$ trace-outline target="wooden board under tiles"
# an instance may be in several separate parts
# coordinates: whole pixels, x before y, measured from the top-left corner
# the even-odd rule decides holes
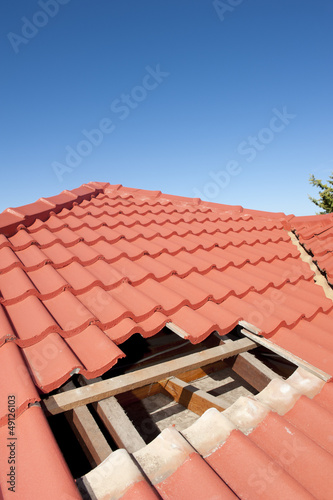
[[[106,398],[156,382],[191,369],[195,369],[220,360],[248,351],[257,347],[256,343],[249,339],[244,338],[233,342],[219,346],[197,353],[182,357],[116,377],[72,390],[67,392],[54,395],[43,400],[43,406],[48,414],[57,414],[84,405],[99,401]]]
[[[279,378],[279,376],[271,369],[249,352],[241,353],[234,357],[225,360],[225,364],[228,366],[244,380],[259,392],[264,389],[273,378]],[[222,341],[221,339],[221,345],[232,342],[229,338]]]
[[[229,404],[223,404],[223,402],[217,397],[211,395],[206,392],[195,387],[175,377],[171,377],[159,382],[164,393],[170,396],[178,403],[200,416],[207,410],[210,408],[215,408],[222,412]]]

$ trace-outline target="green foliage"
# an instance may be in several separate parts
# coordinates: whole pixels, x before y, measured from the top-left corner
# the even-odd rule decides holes
[[[315,178],[314,175],[311,175],[309,181],[313,186],[318,187],[320,191],[319,194],[319,199],[316,199],[310,196],[309,195],[309,199],[324,211],[318,212],[321,214],[329,213],[333,212],[333,171],[328,180],[326,185],[320,180]]]

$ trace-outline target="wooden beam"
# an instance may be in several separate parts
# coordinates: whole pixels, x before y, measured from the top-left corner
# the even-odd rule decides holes
[[[251,353],[240,353],[235,358],[229,359],[226,362],[231,368],[237,374],[259,392],[265,388],[273,378],[281,378],[276,373],[259,360]]]
[[[104,424],[106,428],[119,448],[125,448],[129,453],[133,453],[146,445],[146,444],[138,432],[122,407],[115,397],[110,397],[101,401],[93,403],[93,406]],[[80,379],[84,385],[89,385],[89,381],[82,376]],[[97,381],[100,382],[102,378]]]
[[[263,390],[273,378],[281,378],[275,372],[258,359],[252,354],[248,352],[238,354],[236,357],[226,359],[225,363],[236,373],[254,388],[259,391]],[[221,344],[233,342],[231,339],[221,340]]]
[[[291,362],[297,366],[300,366],[317,376],[325,381],[331,380],[332,376],[323,371],[319,369],[283,348],[264,338],[252,333],[245,329],[242,329],[241,332],[247,338],[254,341],[258,344],[266,348]]]
[[[176,377],[172,377],[159,382],[162,388],[164,393],[171,396],[177,403],[179,403],[186,408],[201,416],[205,411],[212,407],[222,411],[229,405],[222,403],[224,402],[206,392],[186,383]]]
[[[57,414],[87,404],[91,403],[158,381],[173,375],[176,375],[190,369],[194,369],[255,348],[258,344],[246,338],[244,338],[227,345],[218,346],[201,352],[182,357],[116,377],[63,393],[50,396],[42,401],[45,409],[48,414]]]
[[[212,363],[201,368],[198,368],[193,370],[189,370],[185,372],[178,375],[179,379],[185,382],[190,382],[204,377],[208,375],[217,371],[223,370],[226,366],[226,365],[225,361],[218,361],[214,363]]]
[[[86,406],[82,406],[65,413],[66,418],[69,423],[89,461],[90,465],[94,468],[109,456],[112,450],[88,408]],[[60,389],[62,393],[69,390],[77,389],[71,380]]]
[[[146,445],[146,444],[138,432],[122,407],[115,397],[114,396],[93,404],[96,406],[96,410],[102,421],[116,443],[118,447],[126,449],[129,453],[133,453]]]
[[[136,402],[150,396],[157,394],[161,392],[161,385],[157,382],[117,395],[117,399],[121,405],[125,406]],[[224,369],[226,365],[224,361],[219,361],[194,370],[190,370],[177,375],[179,379],[185,382],[190,382],[201,378],[206,376],[211,373]]]
[[[156,382],[133,390],[127,391],[123,393],[117,395],[117,399],[121,405],[125,406],[130,404],[135,403],[150,396],[155,395],[161,392],[161,386]]]

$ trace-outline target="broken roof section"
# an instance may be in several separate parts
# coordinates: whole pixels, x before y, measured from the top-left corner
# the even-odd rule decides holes
[[[22,424],[20,432],[37,425],[47,427],[42,410],[34,405],[42,392],[47,393],[60,386],[75,373],[81,373],[88,378],[94,378],[110,369],[123,355],[121,344],[136,332],[147,338],[156,334],[167,324],[178,334],[194,343],[199,343],[215,331],[225,335],[240,323],[262,338],[310,363],[330,376],[333,370],[332,299],[314,280],[314,271],[301,257],[299,248],[293,242],[290,230],[295,228],[302,242],[308,235],[303,219],[278,213],[260,212],[188,198],[100,183],[91,183],[26,206],[7,210],[0,215],[0,419],[2,436],[6,436],[7,394],[16,394],[16,414]],[[58,480],[54,487],[54,498],[60,498],[62,494],[76,496],[69,474],[64,472],[64,488]],[[48,477],[55,470],[67,469],[60,452],[53,454],[47,463]],[[54,436],[43,431],[38,457],[42,456],[55,447]],[[328,229],[312,235],[324,237],[330,233]],[[31,487],[31,498],[37,499],[35,487]],[[44,489],[39,498],[46,498]]]

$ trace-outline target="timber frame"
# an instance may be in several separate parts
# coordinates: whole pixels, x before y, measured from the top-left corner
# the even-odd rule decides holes
[[[72,380],[63,385],[58,392],[42,400],[42,406],[47,417],[64,413],[91,466],[95,467],[108,457],[117,447],[124,448],[132,454],[144,447],[146,443],[128,416],[124,408],[132,403],[157,394],[164,394],[187,409],[200,416],[209,408],[215,408],[222,411],[231,405],[221,394],[218,398],[190,383],[228,367],[257,391],[262,391],[273,378],[278,378],[279,374],[261,361],[250,351],[261,349],[272,351],[288,363],[290,369],[302,366],[324,380],[329,379],[328,375],[271,343],[259,335],[253,326],[241,321],[235,341],[229,335],[221,337],[215,332],[211,337],[215,337],[215,347],[204,348],[204,350],[185,355],[183,350],[173,359],[163,362],[163,355],[158,354],[158,363],[142,367],[142,362],[138,363],[140,367],[132,371],[105,379],[99,378],[89,381],[81,375],[77,377],[76,386]],[[112,441],[105,436],[94,417],[94,413],[98,415]],[[180,331],[172,324],[170,329],[183,339],[186,332]]]
[[[47,414],[53,415],[85,405],[97,402],[104,399],[157,382],[171,376],[179,374],[191,369],[195,369],[253,349],[257,347],[256,343],[249,339],[245,338],[230,343],[224,344],[210,349],[145,368],[123,375],[106,380],[102,380],[82,387],[57,394],[44,399],[43,403],[46,410]]]

